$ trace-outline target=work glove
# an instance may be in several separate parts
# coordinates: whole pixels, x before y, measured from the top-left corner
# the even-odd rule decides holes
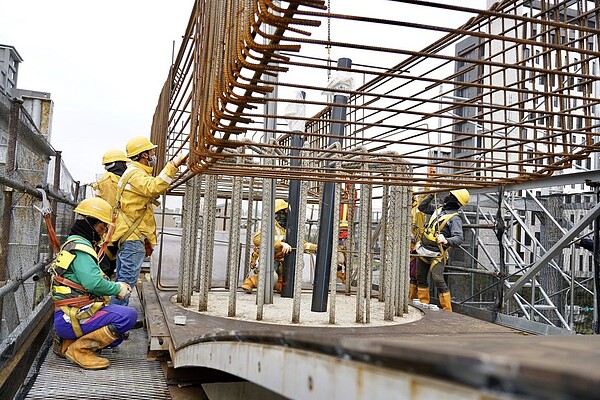
[[[131,289],[130,285],[124,282],[115,282],[119,285],[120,289],[119,293],[116,296],[117,299],[121,300],[127,297],[131,294]]]
[[[281,242],[282,246],[282,252],[283,254],[287,254],[292,251],[292,246],[285,242]]]
[[[441,245],[446,245],[448,242],[444,235],[442,234],[438,234],[436,238],[438,243],[443,244]]]
[[[184,161],[185,160],[185,156],[180,154],[172,160],[173,163],[175,167],[179,168],[179,167]]]
[[[289,253],[292,249],[290,245],[285,242],[281,241],[282,242],[277,242],[274,247],[274,259],[278,261],[282,261],[284,259],[285,255]]]
[[[151,242],[146,239],[145,239],[144,243],[145,251],[145,257],[149,257],[153,254],[154,246]]]

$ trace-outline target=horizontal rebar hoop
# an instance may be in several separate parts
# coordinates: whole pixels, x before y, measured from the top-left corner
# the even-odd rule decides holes
[[[218,0],[197,1],[181,49],[162,91],[153,124],[153,141],[164,147],[168,158],[189,152],[188,167],[175,181],[172,189],[177,189],[196,173],[411,186],[441,189],[456,187],[489,187],[547,177],[598,150],[597,137],[599,124],[597,82],[599,8],[590,1],[501,1],[490,10],[438,4],[434,1],[369,2],[369,16],[361,16],[342,1],[331,1],[335,14],[320,0],[251,0],[224,3]],[[342,150],[328,149],[331,123],[343,121],[333,120],[330,109],[335,93],[350,96]],[[308,168],[290,164],[291,145],[287,123],[305,124],[305,139],[310,145]],[[280,103],[279,111],[298,104],[306,108],[306,115],[267,115],[266,93],[278,93],[268,100]],[[327,55],[335,53],[352,59],[352,68],[338,68]],[[422,16],[443,10],[446,19],[422,23]],[[327,160],[335,154],[343,162],[335,172],[327,168]],[[273,129],[265,129],[264,119],[277,117],[281,122]],[[395,174],[397,167],[410,164],[414,175]],[[363,163],[369,163],[369,175],[361,173]],[[298,98],[295,91],[304,91],[307,96]],[[359,158],[367,150],[372,157]],[[262,137],[276,137],[270,143]],[[266,75],[277,75],[275,82]],[[242,162],[232,162],[238,155]]]

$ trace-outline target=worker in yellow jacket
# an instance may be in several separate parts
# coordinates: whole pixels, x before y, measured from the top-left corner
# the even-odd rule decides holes
[[[106,151],[102,158],[102,164],[107,172],[98,176],[96,182],[92,186],[95,196],[101,198],[109,203],[114,208],[116,204],[117,189],[117,185],[127,166],[130,161],[122,150],[116,149]],[[116,268],[116,254],[118,249],[116,245],[111,245],[106,248],[103,256],[100,261],[100,266],[105,275],[111,278],[115,272]]]
[[[104,174],[98,176],[96,183],[92,185],[95,196],[103,199],[109,203],[113,207],[116,205],[117,185],[127,166],[130,161],[122,150],[116,149],[112,149],[103,154],[102,163],[106,171]]]
[[[131,287],[135,286],[144,258],[152,254],[153,249],[157,241],[153,205],[158,205],[156,198],[167,190],[183,160],[182,156],[167,163],[161,172],[156,177],[152,176],[153,169],[156,164],[155,145],[145,137],[140,136],[130,139],[126,146],[126,156],[132,160],[118,183],[117,199],[120,204],[116,227],[112,239],[119,247],[117,254],[117,268],[116,281],[128,283]],[[112,304],[128,305],[128,298],[120,299],[113,297]]]
[[[292,246],[285,242],[287,222],[288,204],[285,200],[280,199],[276,199],[275,204],[275,223],[273,231],[274,237],[274,254],[275,268],[278,278],[274,286],[275,292],[281,292],[283,284],[283,264],[285,255],[292,251]],[[252,293],[253,288],[258,284],[258,263],[261,231],[259,229],[253,236],[254,249],[251,257],[250,266],[251,275],[244,280],[242,287],[247,293]],[[315,253],[317,248],[316,244],[304,242],[304,253]]]

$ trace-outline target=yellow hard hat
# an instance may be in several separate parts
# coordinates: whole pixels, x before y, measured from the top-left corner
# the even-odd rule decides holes
[[[464,206],[469,202],[470,196],[470,195],[467,189],[458,189],[456,190],[451,190],[450,193],[456,197],[456,198],[462,206]]]
[[[102,160],[102,164],[104,165],[118,161],[123,161],[125,162],[130,161],[122,150],[116,149],[113,149],[109,150],[103,155]]]
[[[101,198],[97,197],[87,198],[81,201],[73,211],[85,216],[89,216],[97,219],[103,222],[110,224],[112,223],[112,206],[108,202]]]
[[[284,200],[280,199],[276,199],[275,201],[274,212],[277,212],[288,208],[288,203]]]
[[[128,141],[126,145],[126,149],[127,157],[132,157],[137,155],[143,152],[156,148],[157,146],[153,144],[150,140],[143,136],[139,136],[133,138]]]

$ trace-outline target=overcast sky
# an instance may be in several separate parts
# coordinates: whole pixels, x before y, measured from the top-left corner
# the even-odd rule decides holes
[[[172,58],[173,40],[177,53],[195,0],[106,0],[99,2],[80,0],[0,0],[0,43],[14,46],[24,60],[19,67],[18,88],[51,93],[54,109],[51,144],[63,153],[63,159],[74,178],[82,183],[91,183],[97,174],[102,173],[101,158],[105,151],[112,148],[124,148],[128,138],[139,135],[149,136],[153,113]],[[443,23],[451,14],[442,11],[431,13],[422,22],[420,16],[407,15],[421,11],[399,3],[378,1],[376,7],[393,7],[394,13],[405,7],[399,17],[428,24]],[[372,3],[364,0],[332,0],[332,11],[360,15],[369,13]],[[485,8],[486,0],[441,0],[450,3],[477,8]],[[415,47],[419,38],[412,37],[404,38],[381,34],[380,39],[403,40]],[[353,40],[334,26],[332,37]],[[450,26],[465,22],[469,17],[463,14]],[[424,41],[420,46],[431,43]]]
[[[88,183],[94,180],[96,174],[103,172],[101,157],[110,148],[123,148],[130,137],[140,135],[149,136],[152,118],[161,88],[166,79],[171,61],[174,40],[178,50],[193,7],[194,0],[109,0],[97,1],[73,0],[0,0],[0,43],[14,46],[24,60],[19,67],[18,88],[49,92],[54,103],[54,110],[51,142],[54,148],[63,152],[63,158],[75,180]]]

